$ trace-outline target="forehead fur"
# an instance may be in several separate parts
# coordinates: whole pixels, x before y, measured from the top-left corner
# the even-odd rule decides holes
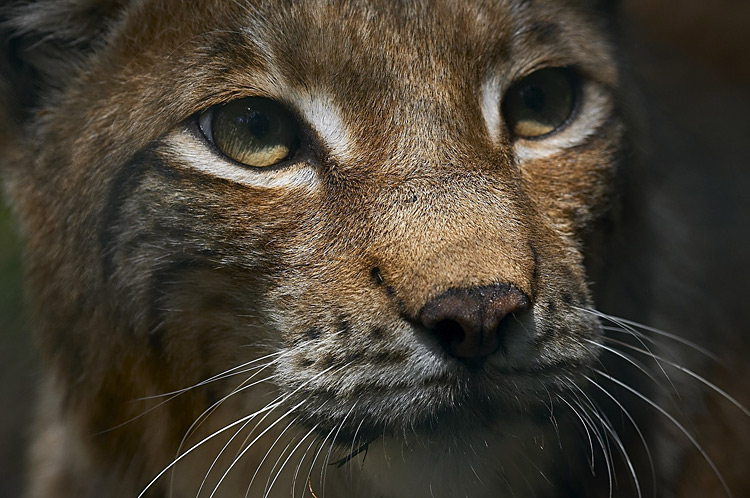
[[[56,85],[67,82],[59,96],[61,118],[55,125],[63,136],[72,132],[63,128],[89,121],[91,133],[80,138],[76,148],[82,153],[91,146],[118,156],[141,147],[192,114],[211,105],[248,94],[269,96],[296,108],[294,97],[331,101],[349,127],[372,144],[373,150],[404,149],[403,145],[429,147],[457,129],[466,131],[478,122],[480,86],[492,73],[502,86],[542,65],[573,66],[607,84],[615,78],[595,23],[572,22],[581,16],[592,18],[595,14],[581,2],[545,1],[454,2],[450,1],[410,2],[361,1],[355,2],[290,2],[280,5],[263,2],[236,2],[216,0],[134,2],[127,4],[70,1],[64,7],[54,2],[42,2],[18,14],[16,28],[36,44],[27,43],[22,54],[43,73],[63,73],[61,60],[75,58],[65,69],[78,71],[69,78],[54,78]],[[395,142],[392,136],[415,137],[410,123],[438,122],[438,130],[421,130],[422,144]],[[78,49],[51,53],[45,37],[74,46]],[[60,17],[72,4],[81,16]],[[51,102],[48,94],[41,106]]]

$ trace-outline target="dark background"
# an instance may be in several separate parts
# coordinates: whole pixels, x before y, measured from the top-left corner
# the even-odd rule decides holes
[[[750,252],[750,196],[746,187],[750,188],[750,18],[750,0],[623,0],[620,19],[623,30],[623,45],[627,71],[633,75],[649,117],[658,116],[658,124],[649,123],[652,154],[664,163],[684,165],[693,177],[684,188],[691,189],[704,201],[709,198],[712,229],[711,237],[722,237],[726,254],[714,254],[706,257],[721,258],[728,262],[748,260],[744,253]],[[26,444],[32,430],[31,417],[35,386],[40,372],[24,317],[21,278],[20,242],[10,210],[0,196],[0,401],[0,498],[20,496]],[[731,278],[732,268],[726,268],[726,278]]]

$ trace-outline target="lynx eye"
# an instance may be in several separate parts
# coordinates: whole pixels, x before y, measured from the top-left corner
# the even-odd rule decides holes
[[[505,95],[502,108],[505,121],[514,137],[529,138],[538,138],[551,133],[560,128],[567,122],[575,107],[577,94],[574,75],[570,69],[564,68],[545,68],[532,73],[511,87]]]
[[[226,156],[244,165],[261,168],[275,165],[292,156],[298,144],[298,140],[294,118],[279,104],[269,99],[258,97],[248,97],[210,108],[199,116],[199,125],[205,136]]]

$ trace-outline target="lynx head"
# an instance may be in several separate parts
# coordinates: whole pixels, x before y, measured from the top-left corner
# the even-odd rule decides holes
[[[26,236],[29,291],[50,375],[83,433],[109,432],[85,443],[113,467],[137,461],[139,490],[173,458],[182,438],[200,414],[220,400],[215,416],[225,425],[257,413],[270,414],[259,427],[278,426],[324,441],[345,456],[368,443],[403,446],[408,469],[410,453],[452,447],[456,460],[437,467],[467,472],[472,451],[495,468],[505,450],[474,447],[504,438],[521,437],[514,424],[545,432],[557,395],[575,390],[595,361],[600,327],[594,316],[587,262],[596,249],[590,243],[609,214],[625,127],[616,100],[619,80],[599,10],[587,2],[548,1],[310,2],[197,1],[198,2],[44,2],[12,10],[14,60],[35,82],[23,100],[7,168],[8,183]],[[144,415],[143,398],[201,384]],[[500,480],[494,469],[485,480]]]

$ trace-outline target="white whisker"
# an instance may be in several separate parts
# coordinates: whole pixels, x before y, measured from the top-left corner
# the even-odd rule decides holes
[[[583,308],[576,308],[582,310],[583,310],[600,317],[620,327],[622,331],[629,333],[632,337],[636,338],[648,351],[648,347],[642,339],[643,334],[640,333],[633,328],[630,324],[635,324],[635,322],[628,322],[616,317],[602,313],[596,310],[587,310]],[[680,397],[679,392],[669,376],[668,375],[660,362],[656,360],[657,365],[677,395],[678,399]]]
[[[588,339],[583,339],[588,343],[598,348],[602,349],[619,357],[634,366],[656,384],[661,385],[657,380],[645,366],[622,352],[595,341],[592,341]],[[605,338],[613,342],[620,344],[621,342]]]
[[[212,439],[222,433],[250,419],[267,410],[273,409],[273,407],[266,407],[242,418],[218,430],[207,436],[176,458],[156,475],[139,494],[136,498],[141,498],[153,485],[157,480],[184,458],[204,443]]]
[[[232,396],[240,392],[272,379],[276,375],[271,375],[262,379],[257,380],[247,385],[243,385],[260,372],[260,371],[244,381],[229,393],[211,405],[196,418],[187,430],[180,443],[177,450],[177,455],[179,455],[188,439],[211,415],[223,403]],[[284,395],[280,395],[266,405],[272,409],[282,401]],[[239,430],[241,431],[247,423]]]
[[[594,372],[603,377],[611,381],[630,392],[651,406],[673,423],[675,427],[679,429],[688,439],[691,443],[701,454],[719,480],[727,496],[731,498],[733,496],[723,476],[718,469],[713,461],[691,433],[670,414],[652,400],[635,389],[602,371],[595,369]]]
[[[357,405],[356,401],[338,425],[338,428],[331,441],[331,444],[323,466],[323,476],[321,485],[321,489],[325,490],[326,477],[328,468],[330,463],[330,459],[337,439],[339,435],[341,430],[349,417],[353,412]]]
[[[636,431],[644,447],[648,459],[651,472],[653,494],[656,495],[656,475],[653,458],[648,444],[647,443],[645,436],[633,417],[625,407],[619,402],[615,396],[614,396],[602,386],[589,377],[585,376],[588,382],[600,390],[614,402],[630,422]],[[581,387],[575,386],[579,389]]]
[[[591,418],[589,411],[580,399],[573,393],[576,398],[575,402],[580,410],[575,410],[564,397],[560,397],[570,408],[581,415],[587,422],[588,427],[593,431],[594,436],[602,450],[602,455],[604,459],[608,476],[609,496],[612,496],[614,485],[613,465],[611,453],[611,449],[608,444],[606,436],[602,434],[598,428],[598,424]],[[592,451],[592,470],[594,465]]]
[[[317,440],[314,437],[311,442],[306,449],[295,470],[294,477],[292,483],[292,497],[295,497],[296,484],[298,480],[300,471],[303,463],[309,452]],[[312,472],[312,463],[310,470],[308,473],[308,479]],[[304,489],[303,492],[304,495]]]
[[[328,438],[332,436],[337,429],[337,427],[333,427],[335,428],[331,429],[324,439],[320,443],[320,445],[311,463],[309,471],[306,479],[309,485],[311,480],[312,472],[314,468],[316,462],[325,445],[328,440]],[[323,469],[321,469],[321,484],[323,480]]]
[[[559,399],[563,401],[570,409],[573,413],[579,420],[585,431],[589,445],[590,453],[591,455],[590,466],[593,473],[595,462],[594,445],[590,431],[588,426],[586,422],[578,410],[574,407],[566,400],[564,396],[560,396]],[[572,379],[568,379],[572,383],[573,383]]]
[[[218,381],[255,370],[257,368],[265,368],[274,363],[270,362],[263,365],[259,365],[248,368],[246,368],[253,364],[276,356],[280,356],[285,352],[279,351],[253,360],[231,368],[188,387],[165,393],[138,398],[137,400],[146,400],[164,397],[179,395],[190,390]],[[279,360],[276,358],[274,362]]]
[[[574,307],[577,310],[589,313],[603,319],[615,324],[625,330],[629,330],[638,336],[642,336],[642,334],[634,330],[634,328],[642,329],[653,333],[662,337],[668,338],[691,348],[718,362],[720,360],[718,356],[697,344],[674,334],[636,322],[622,318],[612,316],[595,309],[588,308]]]
[[[593,413],[601,423],[602,426],[616,444],[627,465],[634,483],[639,498],[642,496],[639,480],[631,459],[618,433],[609,419],[599,408],[596,404],[583,389],[576,385],[575,386],[576,388],[581,395],[585,398]]]
[[[234,461],[226,470],[210,495],[209,498],[213,498],[221,484],[228,474],[236,464],[253,446],[256,442],[260,439],[282,420],[292,413],[298,408],[308,402],[304,399],[285,412],[284,414],[279,417],[254,438],[237,456]],[[302,384],[289,394],[293,394],[334,368],[330,366],[309,379]],[[348,364],[339,368],[338,370],[344,369],[350,365]],[[280,403],[275,406],[278,406],[283,403]],[[264,418],[268,415],[267,413]]]
[[[274,427],[295,410],[304,404],[306,401],[302,401],[292,407],[274,421],[259,434],[237,455],[232,463],[228,467],[220,478],[218,482],[209,496],[209,498],[213,498],[226,477],[245,454],[253,447],[254,443],[260,439]],[[280,404],[275,406],[277,407],[281,405]]]
[[[236,421],[231,423],[207,436],[192,446],[186,451],[177,457],[154,477],[139,494],[136,498],[141,498],[153,485],[157,480],[184,458],[206,442],[212,439],[222,433],[255,417],[260,414],[274,409],[284,401],[280,401],[272,405],[267,405],[259,410]],[[294,394],[319,377],[331,370],[333,365],[309,379],[289,394]]]
[[[267,498],[271,491],[276,481],[281,474],[284,468],[296,451],[298,450],[305,440],[317,430],[319,424],[316,424],[312,429],[303,436],[291,451],[279,468],[279,469],[272,481],[268,484],[266,486],[268,490],[264,498]],[[279,463],[284,453],[289,447],[291,442],[282,453],[272,469],[271,474]],[[292,497],[294,494],[294,487],[297,475],[295,472],[295,480],[292,484]],[[250,488],[248,486],[248,493]]]
[[[653,357],[658,360],[663,362],[676,369],[690,376],[723,397],[730,402],[748,417],[750,417],[750,411],[742,404],[728,393],[695,372],[677,363],[671,361],[655,354],[649,351],[646,351],[629,344],[620,341],[612,340],[612,342],[647,356]]]
[[[251,421],[252,419],[245,422],[230,438],[224,445],[218,453],[207,470],[203,479],[196,494],[196,498],[198,498],[205,485],[208,478],[211,472],[215,466],[218,461],[232,442],[244,429]]]
[[[263,465],[273,449],[276,445],[283,437],[287,430],[291,428],[298,419],[299,418],[295,418],[282,430],[272,444],[268,448],[264,456],[258,464],[257,463],[256,469],[248,485],[248,490],[249,490]],[[243,443],[242,448],[248,447],[253,444],[251,443],[248,444],[248,441],[252,432]],[[241,455],[239,451],[237,456]],[[257,425],[253,430],[257,429]]]

